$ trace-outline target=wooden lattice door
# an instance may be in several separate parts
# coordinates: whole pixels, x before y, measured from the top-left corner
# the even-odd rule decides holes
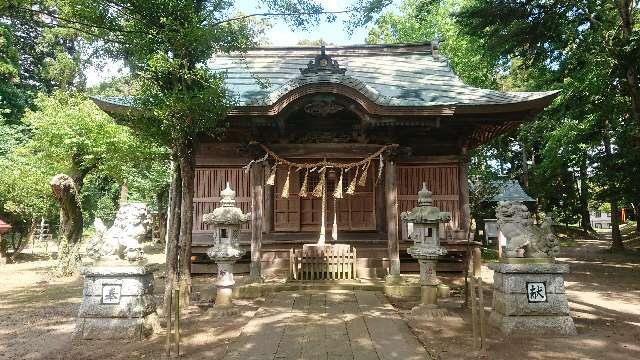
[[[322,202],[321,198],[313,197],[311,193],[320,180],[317,172],[310,173],[307,182],[307,188],[308,196],[304,197],[298,196],[301,185],[304,180],[304,171],[298,172],[292,169],[290,175],[290,194],[288,200],[280,197],[287,174],[287,169],[283,168],[278,171],[276,178],[274,209],[275,219],[274,227],[275,231],[319,231],[321,223],[321,210]],[[344,198],[333,200],[333,193],[339,177],[339,173],[331,179],[327,177],[327,192],[326,217],[325,221],[328,231],[333,223],[334,209],[337,209],[337,221],[339,231],[364,231],[375,230],[375,202],[373,178],[374,168],[370,168],[365,186],[357,186],[354,195],[345,195],[349,183],[356,171],[344,174],[343,183],[343,190]]]
[[[300,198],[298,195],[300,189],[299,182],[299,174],[294,169],[290,169],[279,167],[276,176],[274,191],[274,229],[277,231],[300,231]],[[281,196],[284,185],[287,178],[287,174],[289,174],[289,194],[287,199]]]

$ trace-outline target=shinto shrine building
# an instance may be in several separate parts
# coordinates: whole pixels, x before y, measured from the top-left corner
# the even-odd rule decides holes
[[[209,64],[212,68],[226,73],[228,87],[237,97],[237,105],[228,115],[228,130],[221,141],[202,135],[197,150],[195,185],[192,272],[213,272],[214,266],[203,253],[212,244],[211,229],[202,224],[202,215],[214,210],[227,181],[236,193],[239,206],[246,212],[253,211],[253,221],[243,229],[241,244],[253,250],[253,256],[236,265],[236,272],[249,272],[249,262],[260,263],[263,272],[288,271],[289,250],[317,240],[322,231],[327,243],[350,244],[358,250],[358,274],[365,277],[400,273],[401,257],[403,270],[415,268],[405,250],[410,243],[399,219],[400,213],[416,206],[417,193],[424,183],[433,194],[434,206],[451,213],[450,228],[442,229],[442,244],[450,250],[449,260],[456,266],[455,254],[464,250],[469,222],[465,206],[469,203],[468,154],[470,150],[532,119],[554,99],[556,92],[503,92],[470,87],[461,81],[435,47],[428,43],[413,45],[319,47],[274,47],[258,48],[242,54],[215,57]],[[121,111],[127,107],[116,98],[93,98],[107,113]],[[449,265],[442,261],[443,271]]]

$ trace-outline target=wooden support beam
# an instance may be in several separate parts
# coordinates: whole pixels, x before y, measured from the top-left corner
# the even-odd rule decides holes
[[[279,155],[291,159],[302,158],[306,159],[310,158],[319,159],[332,159],[336,160],[343,159],[347,159],[362,158],[374,153],[385,145],[351,143],[347,145],[339,143],[319,143],[317,144],[266,144],[270,149]]]
[[[399,239],[398,228],[398,223],[399,219],[396,174],[396,164],[394,160],[387,160],[385,163],[385,183],[386,205],[387,228],[388,244],[389,270],[388,282],[395,283],[400,281]]]
[[[251,167],[251,203],[252,207],[251,222],[251,256],[250,275],[251,279],[258,280],[262,280],[261,265],[262,225],[263,225],[263,195],[264,173],[264,167],[261,165],[255,165]]]

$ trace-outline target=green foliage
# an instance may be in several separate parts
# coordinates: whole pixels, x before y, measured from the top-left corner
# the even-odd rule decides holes
[[[137,129],[153,134],[159,134],[159,140],[171,147],[183,146],[184,138],[194,138],[201,134],[219,135],[225,128],[221,121],[226,115],[230,102],[230,97],[224,87],[224,77],[205,68],[185,69],[184,64],[165,55],[159,55],[150,60],[149,67],[140,81],[140,91],[137,98],[137,104],[144,109],[152,109],[154,122],[145,117],[131,117],[130,123]]]
[[[0,22],[0,125],[7,123],[17,123],[28,104],[28,94],[22,87],[19,75],[19,55],[17,50],[14,45],[14,37],[10,29],[5,25]]]
[[[39,111],[28,111],[24,121],[31,129],[32,135],[29,142],[26,146],[32,154],[52,163],[59,164],[61,170],[87,174],[93,170],[107,175],[116,180],[124,180],[127,168],[141,163],[156,156],[158,148],[147,142],[142,142],[135,138],[130,130],[117,124],[89,100],[80,95],[71,95],[57,93],[52,96],[40,96],[36,101]]]
[[[484,262],[497,262],[499,259],[498,252],[497,250],[492,248],[482,247],[481,250],[481,257]]]
[[[29,127],[29,137],[26,142],[0,158],[0,212],[15,221],[26,224],[39,217],[54,218],[56,213],[49,182],[54,175],[61,172],[73,174],[81,190],[82,204],[86,219],[89,223],[96,215],[112,217],[116,209],[119,184],[130,183],[132,193],[137,194],[136,200],[151,202],[155,201],[155,192],[164,190],[168,181],[166,168],[167,150],[153,143],[141,140],[128,128],[117,124],[111,118],[95,106],[92,101],[81,95],[57,93],[51,96],[40,95],[36,101],[38,111],[28,111],[23,120]]]
[[[477,183],[486,183],[497,177],[519,179],[531,196],[540,199],[538,211],[553,211],[561,222],[576,223],[587,204],[595,207],[616,197],[628,203],[640,203],[640,140],[640,123],[636,120],[629,100],[633,93],[628,80],[631,73],[640,71],[637,60],[640,56],[640,13],[637,2],[593,1],[574,2],[568,1],[504,1],[474,0],[456,1],[404,0],[397,12],[385,12],[377,19],[367,39],[371,43],[399,43],[422,42],[440,38],[440,49],[463,80],[472,85],[510,91],[522,91],[560,89],[560,96],[536,121],[522,126],[518,132],[500,137],[471,153],[470,178]],[[480,203],[471,207],[475,218],[488,216],[491,211]],[[603,146],[609,138],[612,144],[612,156],[605,155]],[[620,20],[628,9],[631,30]]]
[[[57,214],[49,185],[51,174],[55,174],[56,169],[55,165],[49,162],[42,162],[37,158],[24,149],[17,149],[5,157],[0,157],[0,213],[12,223],[15,231],[25,233],[33,220],[39,217],[50,218]]]
[[[596,207],[603,202],[610,202],[614,213],[620,203],[640,203],[639,183],[640,121],[640,87],[638,79],[640,71],[637,59],[640,55],[640,12],[636,1],[583,1],[578,3],[570,1],[499,1],[478,0],[467,3],[456,16],[457,22],[466,35],[487,40],[488,49],[517,66],[518,83],[528,84],[533,88],[541,87],[562,89],[561,95],[545,113],[541,122],[525,127],[518,136],[519,142],[535,156],[531,189],[544,200],[541,205],[545,210],[556,209],[562,222],[571,223],[582,213],[585,224],[586,207],[589,202]],[[622,244],[614,216],[613,245],[619,248]],[[583,193],[590,188],[596,192]]]
[[[456,22],[453,16],[464,4],[471,1],[444,0],[440,1],[414,0],[404,0],[400,7],[400,14],[389,12],[384,13],[375,21],[375,25],[369,32],[367,43],[377,44],[392,43],[421,43],[436,40],[440,41],[440,50],[446,57],[455,71],[467,83],[471,85],[488,88],[497,88],[499,80],[497,76],[499,65],[499,57],[494,53],[489,51],[483,41],[463,33]]]
[[[320,37],[319,39],[312,40],[308,39],[303,39],[297,42],[296,45],[299,46],[318,46],[316,47],[323,46],[333,46],[336,44],[330,43],[321,38]]]
[[[0,22],[13,33],[14,40],[11,46],[20,54],[18,74],[25,90],[29,90],[33,94],[40,92],[50,93],[57,89],[70,90],[83,90],[85,85],[85,78],[83,72],[101,52],[92,44],[87,41],[87,37],[74,26],[62,28],[56,26],[59,22],[58,2],[54,2],[47,0],[5,0],[0,5]]]

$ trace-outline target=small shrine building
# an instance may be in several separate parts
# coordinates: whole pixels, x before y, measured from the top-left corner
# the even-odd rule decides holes
[[[411,244],[400,222],[400,213],[416,207],[417,193],[424,182],[433,195],[433,205],[451,214],[450,229],[442,229],[442,244],[454,255],[466,243],[469,221],[465,206],[469,203],[468,154],[470,150],[535,118],[556,96],[556,92],[505,92],[476,88],[464,84],[451,69],[434,43],[408,45],[366,45],[331,47],[272,47],[256,48],[245,53],[220,56],[210,60],[209,67],[226,73],[226,85],[237,97],[237,105],[228,115],[228,128],[222,140],[216,140],[203,134],[197,147],[195,183],[192,273],[214,272],[213,266],[204,254],[212,244],[211,229],[202,222],[202,216],[219,205],[221,191],[228,181],[237,195],[237,204],[245,212],[253,211],[253,221],[242,229],[241,244],[253,250],[253,262],[260,262],[264,272],[288,269],[289,251],[316,240],[324,233],[326,243],[350,244],[358,250],[358,273],[382,276],[399,272],[401,256],[404,271],[412,266],[405,249]],[[128,105],[119,98],[98,97],[93,100],[108,113],[125,111]],[[235,272],[248,272],[248,254],[245,264],[237,264]]]

